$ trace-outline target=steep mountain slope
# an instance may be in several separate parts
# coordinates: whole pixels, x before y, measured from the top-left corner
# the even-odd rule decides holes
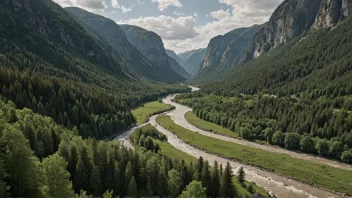
[[[174,69],[171,68],[170,61],[171,59],[166,53],[163,42],[160,36],[155,33],[136,26],[126,25],[120,25],[121,29],[125,32],[129,41],[145,56],[153,63],[159,66],[159,70],[161,75],[162,75],[167,79],[179,81],[183,81],[184,79],[189,78],[189,73],[187,76],[187,73],[181,66],[173,64]]]
[[[155,99],[171,92],[182,91],[183,88],[162,84],[153,84],[130,71],[130,66],[122,55],[115,50],[108,50],[109,46],[94,37],[74,18],[61,7],[50,0],[9,0],[0,2],[0,61],[0,95],[13,102],[18,109],[28,108],[39,114],[51,117],[58,123],[71,129],[76,127],[80,136],[101,138],[123,130],[132,125],[135,121],[129,109],[143,102]]]
[[[198,51],[199,50],[190,50],[192,51],[188,51],[178,54],[178,55],[182,60],[187,61],[194,53]]]
[[[248,28],[242,28],[236,29],[222,36],[218,36],[212,39],[211,40],[208,46],[208,49],[199,73],[196,80],[201,81],[208,81],[224,74],[232,68],[240,63],[244,55],[245,50],[252,42],[253,38],[256,34],[264,25],[255,25]]]
[[[131,70],[138,74],[146,77],[152,80],[158,81],[171,82],[166,79],[162,77],[162,75],[157,72],[158,67],[152,63],[137,50],[128,40],[125,34],[115,22],[111,20],[101,16],[91,13],[79,8],[70,7],[64,9],[71,13],[81,21],[86,28],[91,34],[95,35],[98,40],[100,40],[100,43],[107,43],[111,45],[118,53],[122,54],[125,59],[129,63]],[[116,52],[112,53],[116,55]]]
[[[249,94],[261,92],[279,95],[289,95],[297,93],[306,92],[314,97],[318,97],[324,95],[328,97],[341,95],[348,95],[352,94],[352,85],[350,80],[352,77],[352,19],[350,15],[346,20],[340,22],[334,29],[324,28],[306,33],[296,38],[282,46],[263,54],[245,65],[240,66],[234,69],[233,73],[220,81],[206,86],[205,91],[226,95],[237,93],[242,93]]]
[[[254,43],[254,47],[253,56],[256,57],[269,50],[276,47],[289,41],[296,36],[298,36],[305,31],[310,30],[315,20],[321,4],[324,0],[286,0],[278,7],[272,15],[269,21],[261,31],[256,35]]]
[[[314,28],[328,27],[332,27],[336,25],[340,20],[342,20],[350,15],[351,15],[352,9],[352,2],[349,0],[327,0],[322,2],[319,12],[313,25]]]
[[[198,73],[201,68],[201,65],[204,60],[205,56],[207,52],[207,48],[203,48],[205,49],[200,49],[192,54],[188,59],[184,65],[184,67],[188,73],[189,73],[194,76],[195,75]]]
[[[166,52],[168,55],[169,56],[178,62],[179,65],[183,67],[183,66],[185,63],[185,61],[180,58],[174,51],[167,49],[166,48]]]

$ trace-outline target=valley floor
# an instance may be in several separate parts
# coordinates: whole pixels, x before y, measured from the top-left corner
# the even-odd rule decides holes
[[[282,153],[291,158],[295,158],[301,161],[306,160],[318,166],[345,172],[350,174],[351,166],[344,164],[303,154],[293,152],[282,149],[269,146],[261,145],[255,143],[228,137],[210,132],[204,131],[190,124],[185,118],[185,114],[191,110],[191,109],[182,105],[172,102],[173,96],[169,96],[162,101],[165,103],[177,107],[174,111],[167,113],[176,124],[197,133],[207,138],[213,138],[217,139],[226,145],[226,143],[252,147],[269,152],[278,153]],[[252,166],[245,165],[237,162],[231,162],[231,164],[234,168],[236,173],[237,168],[244,166],[247,176],[247,180],[252,181],[265,188],[265,189],[279,197],[309,197],[313,196],[318,197],[340,197],[338,195],[286,178],[270,172],[260,170]],[[149,123],[156,127],[161,132],[167,135],[170,144],[177,149],[197,158],[201,156],[212,164],[216,160],[220,163],[225,163],[228,161],[228,157],[217,157],[221,155],[208,154],[207,148],[198,149],[191,145],[187,144],[171,131],[162,126],[157,123],[156,118],[158,116],[152,116]],[[126,139],[128,135],[123,138]],[[349,185],[347,181],[346,186]]]

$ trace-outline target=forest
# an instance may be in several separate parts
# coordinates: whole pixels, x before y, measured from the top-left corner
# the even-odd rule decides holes
[[[280,146],[292,150],[299,150],[305,153],[309,153],[337,159],[348,163],[352,163],[352,116],[350,112],[351,97],[337,97],[333,101],[322,98],[314,100],[296,96],[279,98],[279,97],[267,95],[240,95],[236,97],[223,97],[198,93],[187,93],[176,97],[176,101],[192,107],[195,115],[204,120],[211,122],[229,129],[244,139],[252,141],[257,141]]]
[[[131,138],[132,142],[140,149],[129,150],[121,146],[118,141],[99,141],[90,138],[84,139],[78,135],[77,128],[70,130],[60,125],[56,124],[52,118],[42,116],[26,108],[18,111],[14,103],[1,97],[0,104],[0,192],[1,197],[85,197],[89,196],[109,198],[119,196],[139,197],[144,196],[170,196],[174,197],[178,196],[186,198],[196,192],[200,197],[213,196],[236,197],[236,190],[232,182],[233,173],[229,164],[225,167],[215,165],[214,169],[210,167],[209,163],[201,158],[194,164],[186,164],[184,160],[172,159],[158,152],[158,146],[149,141],[151,136],[165,142],[167,138],[154,129],[147,127],[137,130]]]

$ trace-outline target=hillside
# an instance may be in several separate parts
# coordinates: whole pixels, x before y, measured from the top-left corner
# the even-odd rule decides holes
[[[200,71],[202,62],[204,61],[205,56],[207,52],[207,48],[203,48],[205,49],[200,49],[196,51],[188,58],[183,67],[185,68],[187,72],[194,76],[195,75]]]
[[[109,44],[114,48],[110,50],[112,55],[121,54],[129,65],[130,70],[131,73],[135,73],[142,77],[146,77],[149,79],[161,82],[170,82],[169,79],[165,79],[162,73],[158,73],[158,67],[152,63],[135,48],[128,40],[125,34],[115,22],[110,19],[91,13],[79,8],[70,7],[64,9],[71,13],[81,21],[83,25],[91,34],[95,36],[99,43],[105,44],[105,49],[109,48]]]
[[[193,50],[189,51],[186,51],[182,53],[178,54],[178,55],[183,61],[187,61],[194,53],[198,51],[199,50]]]
[[[169,56],[178,62],[179,65],[183,67],[183,66],[185,63],[185,61],[178,56],[174,51],[167,49],[166,48],[166,52],[168,55]]]
[[[236,29],[222,36],[218,36],[212,39],[209,43],[206,54],[201,66],[200,70],[195,79],[195,81],[202,82],[208,82],[217,78],[225,74],[234,67],[242,63],[247,49],[250,44],[251,44],[254,37],[261,28],[263,28],[263,25],[255,25],[248,28],[242,28]]]
[[[288,42],[288,43],[261,55],[248,63],[237,68],[228,76],[222,81],[206,86],[219,93],[224,93],[228,90],[245,93],[251,93],[266,92],[274,94],[290,94],[316,90],[319,91],[319,95],[325,95],[329,96],[334,93],[347,94],[351,94],[349,81],[347,80],[350,76],[351,70],[351,28],[351,17],[347,17],[346,19],[341,21],[333,29],[327,28],[322,28],[305,33]]]
[[[160,36],[155,33],[136,26],[126,25],[120,25],[121,29],[125,32],[129,41],[145,56],[153,63],[159,67],[159,70],[165,79],[176,80],[180,82],[190,77],[188,73],[180,66],[178,64],[177,62],[167,55],[163,42]],[[177,64],[173,64],[176,62]]]
[[[0,51],[0,83],[1,89],[0,94],[7,99],[14,101],[18,108],[28,108],[39,114],[51,117],[58,123],[71,129],[77,127],[79,134],[84,137],[92,137],[101,138],[121,131],[132,125],[135,121],[130,111],[130,107],[134,107],[143,102],[155,99],[170,92],[183,90],[184,88],[161,84],[152,84],[131,70],[130,66],[121,54],[117,51],[113,56],[104,47],[101,42],[94,37],[62,8],[50,0],[25,0],[20,2],[13,0],[0,3],[0,13],[1,19],[0,32],[0,42],[2,47]]]

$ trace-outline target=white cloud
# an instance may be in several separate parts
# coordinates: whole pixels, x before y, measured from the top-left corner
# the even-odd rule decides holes
[[[174,18],[169,16],[162,15],[157,17],[142,17],[125,21],[118,21],[117,24],[129,24],[139,26],[148,30],[155,32],[159,35],[165,40],[180,40],[184,39],[193,38],[197,36],[197,32],[195,30],[195,24],[196,26],[195,19],[191,16]]]
[[[78,7],[92,11],[95,11],[102,10],[107,7],[105,1],[106,0],[52,0],[57,3],[63,7],[70,7],[75,6],[73,7]]]
[[[220,10],[219,10],[211,12],[211,16],[216,19],[221,20],[221,19],[226,18],[231,16],[231,13],[230,13],[228,8],[226,11],[222,9]]]
[[[123,6],[124,5],[120,6],[117,0],[111,0],[110,3],[111,7],[119,10],[123,13],[126,13],[132,11],[132,8],[135,6],[132,6],[128,8],[127,8]]]
[[[194,13],[193,16],[196,17],[199,15],[196,13]]]
[[[124,13],[132,11],[133,6],[129,8],[125,8],[122,4],[121,11],[122,9],[122,13]]]
[[[116,1],[118,0],[111,0],[111,5],[112,7],[117,9],[121,9],[121,8],[118,2]]]
[[[172,6],[177,7],[181,7],[183,6],[181,2],[178,0],[152,0],[153,3],[158,3],[158,7],[160,11],[163,11],[167,9],[167,8]]]

